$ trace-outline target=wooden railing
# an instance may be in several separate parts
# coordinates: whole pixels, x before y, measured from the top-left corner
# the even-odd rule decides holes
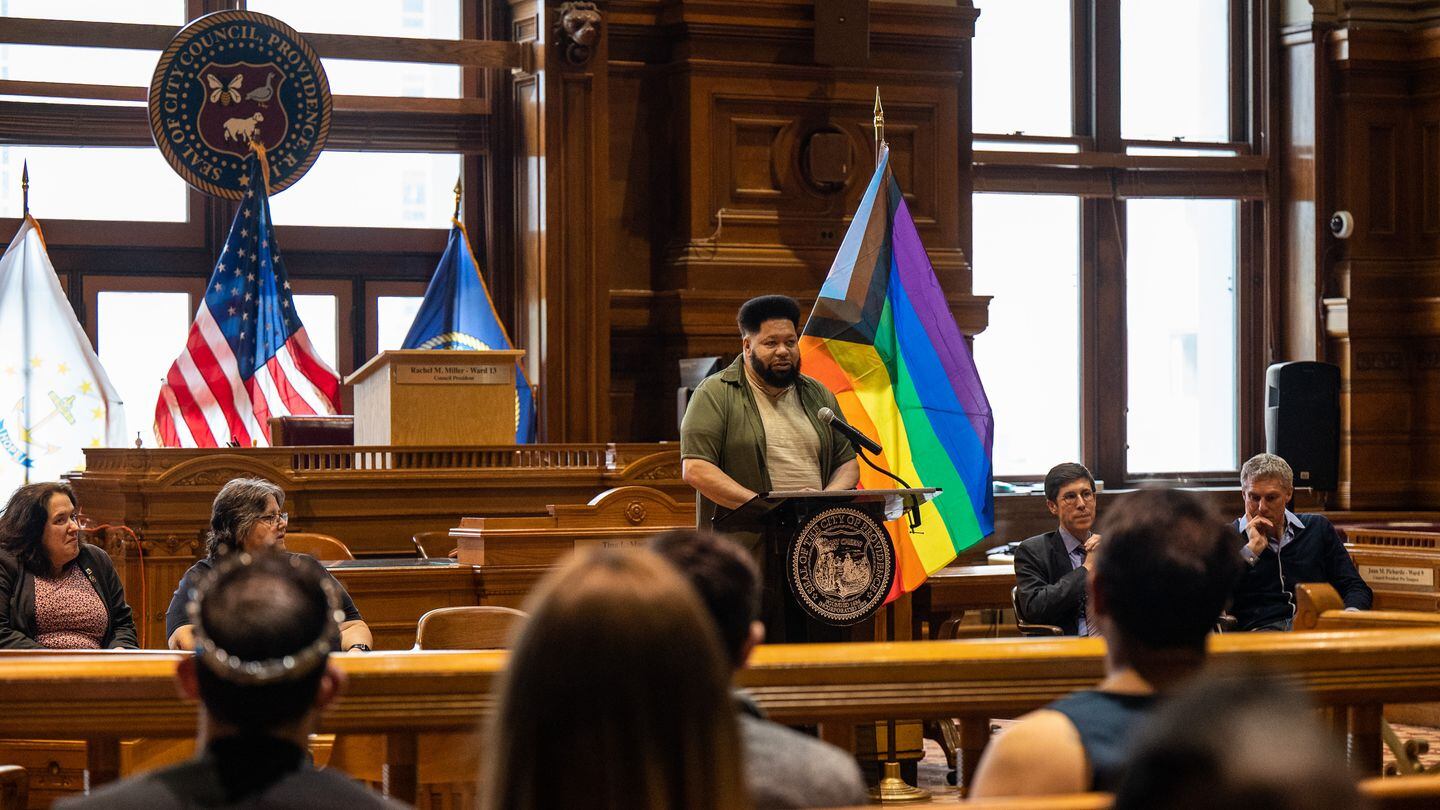
[[[987,740],[989,718],[1015,716],[1097,682],[1103,674],[1104,642],[1098,639],[1044,639],[761,646],[737,681],[779,723],[853,723],[889,719],[960,718],[962,727],[962,773],[967,779]],[[195,729],[195,706],[178,698],[172,678],[178,653],[57,653],[0,651],[1,738],[87,739],[92,785],[117,777],[120,738],[190,736]],[[1351,762],[1361,773],[1380,773],[1380,713],[1385,703],[1440,700],[1440,629],[1224,635],[1210,641],[1215,660],[1242,662],[1281,674],[1331,712],[1348,739]],[[350,677],[347,692],[321,719],[322,732],[384,734],[390,739],[392,790],[400,799],[412,799],[417,779],[415,736],[423,732],[469,732],[494,709],[495,687],[506,660],[505,652],[339,654],[335,659]],[[75,710],[81,694],[85,710]]]

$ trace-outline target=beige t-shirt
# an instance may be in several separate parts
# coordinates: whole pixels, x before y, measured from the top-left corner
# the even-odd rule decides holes
[[[766,442],[766,462],[773,491],[788,491],[808,488],[818,490],[823,489],[819,463],[820,439],[804,411],[796,387],[792,385],[777,397],[772,397],[754,383],[747,373],[746,378],[750,385],[764,427]]]

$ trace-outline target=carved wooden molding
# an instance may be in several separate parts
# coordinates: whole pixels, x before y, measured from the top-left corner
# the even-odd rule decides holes
[[[572,66],[582,66],[588,63],[594,54],[599,39],[603,18],[595,2],[587,0],[571,0],[560,5],[557,10],[557,20],[555,28],[555,41],[564,47],[563,61]]]

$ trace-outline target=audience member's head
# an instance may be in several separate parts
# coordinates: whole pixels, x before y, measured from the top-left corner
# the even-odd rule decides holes
[[[337,595],[319,567],[304,558],[267,554],[255,556],[239,553],[228,555],[198,586],[190,608],[197,634],[197,654],[182,663],[180,681],[200,699],[212,720],[239,733],[285,736],[310,719],[311,711],[327,705],[339,688],[342,676],[328,665],[328,657],[339,620]]]
[[[1085,540],[1092,529],[1096,515],[1096,500],[1095,481],[1088,469],[1079,463],[1067,462],[1055,466],[1045,475],[1044,488],[1047,507],[1052,515],[1057,517],[1060,525],[1073,536],[1080,540]]]
[[[1104,547],[1092,576],[1090,608],[1102,623],[1107,640],[1131,648],[1204,650],[1206,636],[1215,624],[1243,566],[1233,532],[1196,494],[1174,489],[1140,490],[1118,498],[1103,518]]]
[[[48,576],[78,556],[78,525],[73,519],[76,508],[75,496],[70,484],[63,482],[46,482],[26,485],[15,490],[0,516],[0,547],[12,554],[20,564],[33,575]]]
[[[242,478],[229,481],[220,490],[213,503],[207,542],[207,556],[213,560],[234,551],[245,551],[253,554],[275,549],[283,549],[285,532],[288,522],[282,510],[285,500],[285,493],[280,487],[264,479]]]
[[[1364,806],[1337,743],[1302,695],[1273,680],[1252,675],[1232,677],[1205,676],[1174,696],[1138,741],[1127,775],[1116,795],[1115,810],[1148,810],[1153,807],[1174,810],[1347,810]]]
[[[731,666],[737,669],[743,666],[752,648],[763,639],[763,625],[758,620],[760,602],[759,575],[757,566],[750,554],[732,540],[713,532],[690,529],[676,529],[659,534],[650,540],[648,547],[670,562],[694,587],[717,626],[722,644]]]
[[[547,810],[563,808],[724,808],[748,806],[735,715],[728,689],[730,676],[712,621],[691,586],[666,562],[648,550],[599,550],[578,555],[542,581],[527,603],[529,619],[512,650],[488,744],[482,806],[491,810]]]
[[[1261,453],[1247,460],[1242,466],[1240,475],[1242,496],[1247,520],[1262,517],[1266,518],[1276,530],[1282,531],[1285,524],[1284,511],[1293,494],[1293,471],[1289,464],[1280,456],[1268,453]]]

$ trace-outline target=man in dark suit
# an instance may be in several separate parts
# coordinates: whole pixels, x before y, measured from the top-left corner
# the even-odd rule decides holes
[[[1047,508],[1058,518],[1058,529],[1023,541],[1014,553],[1017,584],[1016,600],[1021,618],[1026,622],[1059,626],[1069,635],[1098,635],[1098,627],[1088,622],[1085,610],[1086,579],[1101,538],[1092,532],[1097,510],[1095,482],[1088,470],[1079,463],[1062,463],[1048,471],[1044,484]]]

